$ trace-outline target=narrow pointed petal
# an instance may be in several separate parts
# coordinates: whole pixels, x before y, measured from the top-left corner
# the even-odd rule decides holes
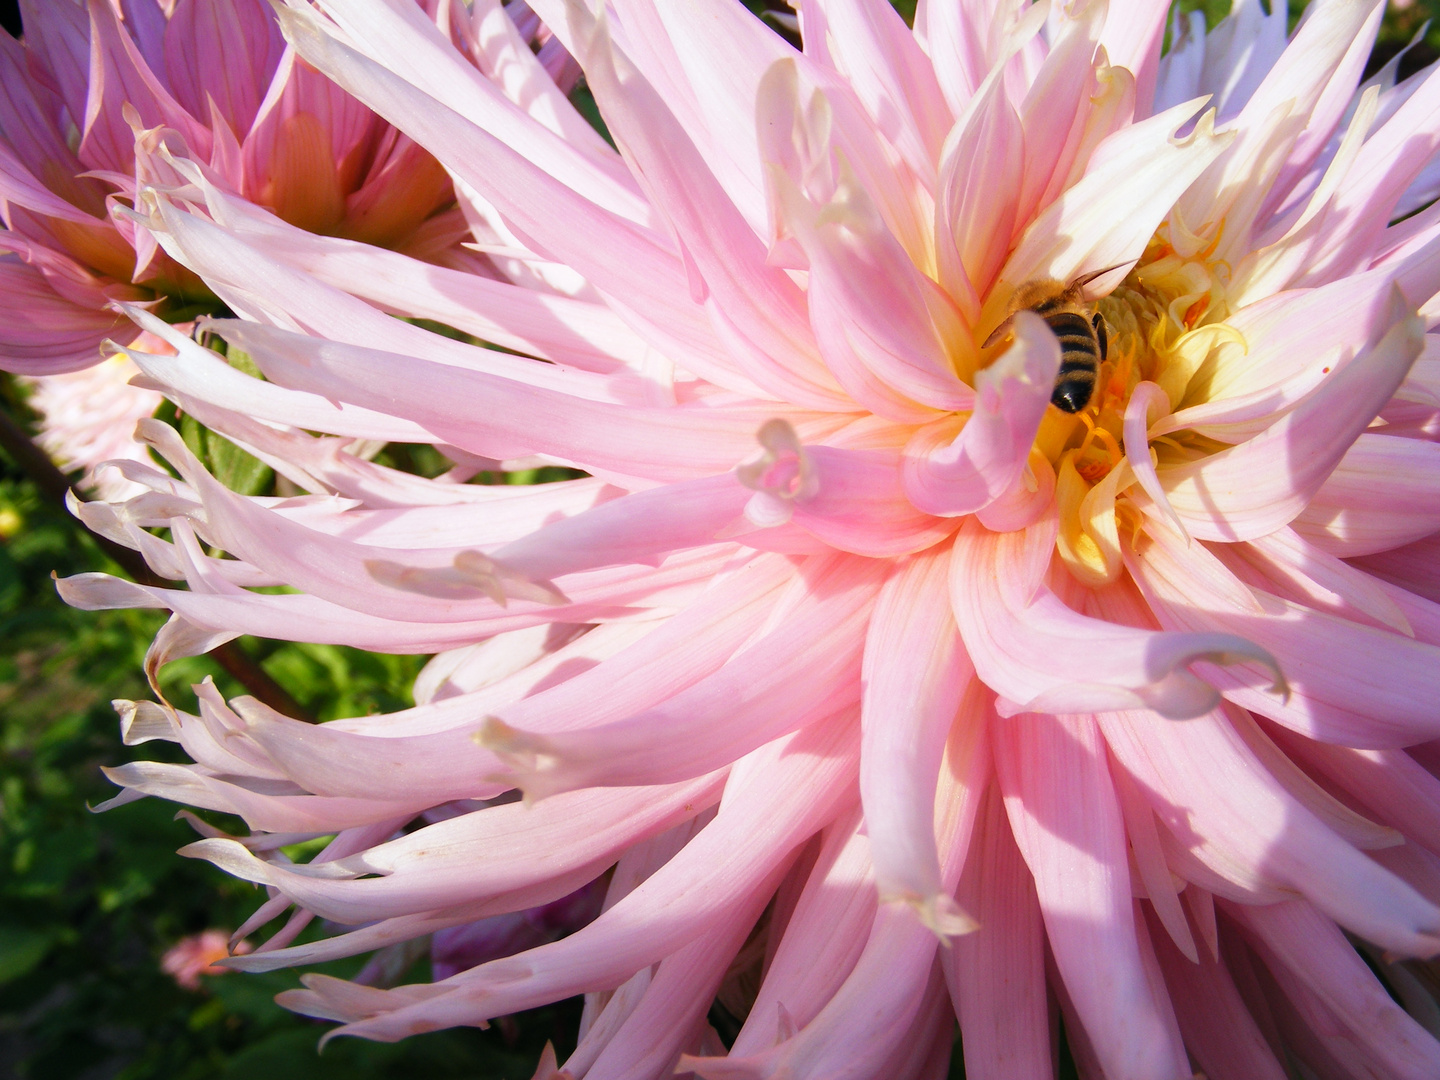
[[[977,919],[980,928],[957,939],[941,956],[960,1024],[966,1075],[974,1080],[1049,1080],[1052,1074],[1049,1022],[1045,985],[1045,933],[1033,878],[1013,838],[998,785],[992,783],[976,824],[975,851],[970,855],[957,892],[957,901]]]
[[[1101,733],[1092,718],[1021,714],[996,723],[993,730],[997,772],[1015,839],[1032,873],[1055,964],[1109,1078],[1168,1078],[1186,1075],[1187,1064],[1183,1048],[1169,1033],[1175,1022],[1150,988],[1137,943],[1121,813],[1108,772]]]
[[[904,475],[907,496],[918,509],[941,516],[960,516],[982,510],[1013,489],[1025,468],[1041,421],[1050,402],[1061,357],[1058,341],[1040,317],[1024,310],[1016,315],[1014,326],[1015,341],[998,360],[975,375],[976,395],[971,415],[950,443],[944,442],[947,424],[919,429],[906,450]]]
[[[945,743],[973,670],[962,648],[946,594],[950,552],[942,547],[915,557],[882,587],[868,630],[863,667],[861,797],[875,854],[876,876],[882,900],[904,900],[937,924],[931,928],[944,936],[959,932],[969,921],[956,919],[950,896],[942,892],[938,851],[934,831],[934,793]]]
[[[1189,671],[1187,665],[1201,659],[1228,664],[1251,660],[1275,667],[1269,654],[1234,634],[1157,634],[1084,616],[1070,608],[1041,583],[1054,544],[1055,526],[1039,524],[1020,532],[992,534],[971,519],[958,534],[951,563],[951,597],[962,638],[980,678],[1002,696],[1002,713],[1036,710],[1070,713],[1091,709],[1151,707],[1166,717],[1181,718],[1203,714],[1219,702],[1218,692]]]
[[[1398,387],[1420,351],[1423,328],[1419,318],[1401,318],[1378,342],[1333,372],[1321,385],[1271,427],[1248,441],[1189,465],[1170,466],[1159,473],[1168,501],[1192,535],[1199,539],[1235,541],[1263,535],[1289,523],[1302,511],[1351,444]]]

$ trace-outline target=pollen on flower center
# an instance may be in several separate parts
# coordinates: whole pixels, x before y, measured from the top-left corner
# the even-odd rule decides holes
[[[1224,321],[1229,312],[1226,294],[1229,266],[1210,258],[1217,243],[1213,240],[1204,246],[1171,242],[1169,223],[1158,229],[1141,260],[1118,287],[1094,305],[1106,324],[1107,348],[1089,404],[1074,414],[1050,407],[1041,424],[1035,445],[1055,469],[1057,506],[1060,515],[1059,552],[1077,579],[1094,586],[1114,581],[1121,567],[1119,537],[1138,531],[1140,514],[1127,500],[1115,501],[1139,479],[1136,472],[1198,459],[1220,448],[1209,439],[1183,430],[1145,439],[1141,447],[1126,445],[1126,419],[1133,411],[1137,388],[1148,385],[1139,421],[1131,420],[1131,433],[1148,432],[1161,417],[1204,399],[1205,372],[1220,344],[1246,347],[1242,335]]]

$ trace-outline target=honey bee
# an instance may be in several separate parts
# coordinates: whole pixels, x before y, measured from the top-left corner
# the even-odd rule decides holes
[[[1027,309],[1039,315],[1058,338],[1061,348],[1061,362],[1050,402],[1060,410],[1072,414],[1083,410],[1092,399],[1098,378],[1100,365],[1107,359],[1108,341],[1105,320],[1093,303],[1084,300],[1083,291],[1086,284],[1120,267],[1112,266],[1077,278],[1067,283],[1051,280],[1034,281],[1021,286],[1013,297],[1006,317],[984,343],[985,348],[995,344],[1009,331],[1016,312]]]

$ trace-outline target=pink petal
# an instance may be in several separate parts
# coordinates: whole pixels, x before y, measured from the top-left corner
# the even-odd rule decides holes
[[[987,294],[1007,254],[1017,221],[1016,208],[1023,173],[1025,138],[1019,117],[1005,94],[1003,81],[997,74],[986,79],[947,140],[940,165],[935,228],[939,280],[965,310],[969,322],[978,315],[978,297]]]
[[[1300,514],[1351,445],[1402,381],[1420,349],[1423,327],[1418,317],[1402,318],[1378,341],[1336,370],[1280,420],[1248,441],[1190,464],[1160,469],[1160,480],[1170,503],[1192,535],[1199,539],[1234,541],[1264,535],[1290,523]]]
[[[901,907],[880,905],[866,946],[850,975],[811,1022],[770,1049],[741,1058],[682,1059],[682,1065],[712,1080],[737,1078],[860,1079],[884,1074],[892,1060],[904,1057],[911,1034],[931,992],[943,992],[933,967],[937,944],[935,935]],[[983,795],[988,756],[974,752],[976,737],[972,733],[960,741],[960,751],[942,771],[935,807],[936,832],[940,840],[941,877],[945,893],[953,891],[967,854],[975,818]]]
[[[1294,522],[1295,531],[1322,551],[1345,558],[1375,554],[1407,545],[1440,530],[1440,446],[1431,442],[1367,432],[1359,435]]]
[[[975,851],[970,855],[956,895],[959,903],[977,919],[980,928],[955,940],[941,955],[961,1029],[966,1076],[974,1080],[1048,1080],[1053,1075],[1046,990],[1044,929],[1033,879],[1015,843],[997,785],[991,785],[976,824]]]
[[[177,5],[164,31],[164,65],[169,89],[193,117],[209,119],[211,100],[233,132],[240,136],[249,131],[284,46],[275,20],[258,0],[223,0],[207,3],[185,0]]]
[[[934,826],[934,793],[946,740],[974,671],[961,646],[946,594],[950,552],[942,547],[919,555],[899,568],[880,591],[864,647],[862,717],[861,798],[874,851],[876,877],[882,900],[909,902],[936,933],[946,937],[969,928],[971,922],[954,909],[950,896],[942,890]]]
[[[1291,690],[1288,703],[1254,689],[1254,677],[1219,671],[1212,676],[1230,699],[1314,737],[1351,745],[1379,747],[1403,745],[1435,737],[1440,728],[1432,703],[1440,689],[1440,654],[1434,645],[1303,607],[1256,589],[1247,589],[1201,546],[1188,547],[1156,529],[1154,542],[1143,554],[1126,560],[1161,624],[1177,630],[1225,632],[1243,636],[1274,656]]]
[[[882,0],[829,0],[822,6],[830,43],[829,61],[855,90],[872,121],[901,154],[910,168],[923,179],[932,175],[945,137],[953,122],[930,63],[893,7]],[[805,33],[807,49],[813,34]]]
[[[1095,53],[1106,11],[1098,5],[1058,9],[1049,25],[1051,48],[1029,86],[1019,112],[1024,134],[1024,164],[1016,206],[1016,219],[1020,222],[1032,221],[1056,193],[1055,180],[1063,180],[1069,173],[1079,141],[1074,136],[1084,125],[1090,111],[1095,80]],[[1018,277],[1010,280],[1022,283],[1030,278]],[[1052,275],[1063,280],[1066,275]]]
[[[392,1040],[416,1029],[474,1022],[586,989],[614,987],[638,970],[693,941],[735,904],[773,891],[794,847],[833,817],[854,781],[859,748],[852,719],[813,727],[765,748],[734,781],[717,817],[663,867],[588,926],[561,941],[475,968],[428,988],[427,1000],[414,1006],[406,993],[388,992],[383,1007],[353,1013],[347,1032]],[[309,994],[291,991],[292,1000],[309,1012],[309,1003],[339,982],[312,982]]]
[[[1413,889],[1340,838],[1288,794],[1254,756],[1231,725],[1218,712],[1183,723],[1158,725],[1138,713],[1111,713],[1098,716],[1113,755],[1142,786],[1161,821],[1184,849],[1223,876],[1218,886],[1249,903],[1278,900],[1286,889],[1301,893],[1324,912],[1362,936],[1408,954],[1432,954],[1440,943],[1440,912]]]
[[[871,557],[895,557],[926,549],[949,535],[955,529],[955,521],[931,516],[915,508],[902,482],[902,461],[893,450],[852,449],[829,446],[810,446],[805,449],[814,466],[815,494],[795,500],[793,523],[833,548]],[[764,534],[746,534],[759,543]]]
[[[1322,743],[1300,737],[1276,725],[1272,730],[1275,737],[1291,756],[1325,777],[1414,842],[1432,851],[1440,850],[1440,781],[1403,750],[1362,750]]]
[[[25,51],[35,57],[51,85],[55,86],[72,122],[79,126],[84,120],[90,77],[90,26],[85,6],[77,4],[54,4],[44,0],[20,0],[25,39]]]
[[[578,53],[616,137],[634,161],[657,207],[665,214],[704,282],[707,309],[722,317],[735,354],[748,376],[782,399],[805,405],[844,409],[850,403],[823,367],[806,317],[805,296],[783,270],[766,265],[764,247],[719,186],[690,141],[656,93],[621,55],[612,51],[603,23],[596,23],[586,34]]]
[[[318,340],[249,323],[211,323],[211,327],[251,355],[271,379],[283,385],[410,419],[443,441],[486,457],[505,459],[539,451],[564,460],[585,460],[588,470],[630,476],[653,474],[656,481],[724,473],[753,452],[755,433],[774,412],[761,406],[655,408],[619,407],[554,393],[508,379],[397,354]],[[489,408],[483,425],[475,423],[466,402],[486,399]]]
[[[115,7],[102,0],[89,0],[91,59],[88,97],[83,118],[76,116],[82,136],[78,151],[79,159],[91,168],[130,172],[133,164],[134,133],[122,115],[122,106],[129,104],[139,113],[141,122],[147,126],[164,125],[177,129],[190,149],[205,159],[211,152],[211,134],[174,99],[142,58],[134,41],[121,25]]]
[[[1167,1002],[1158,998],[1148,982],[1136,936],[1122,817],[1107,768],[1103,741],[1093,718],[1020,714],[997,723],[992,731],[997,772],[1015,839],[1031,871],[1054,958],[1070,998],[1108,1077],[1179,1077],[1189,1069],[1183,1048],[1170,1032],[1175,1024]]]
[[[1109,137],[1095,149],[1084,177],[1058,197],[1027,228],[999,275],[1014,285],[1038,279],[1071,280],[1088,269],[1099,269],[1136,259],[1177,198],[1229,144],[1230,135],[1215,135],[1211,125],[1203,120],[1182,140],[1173,134],[1194,116],[1202,102],[1190,102],[1128,127]]]
[[[714,674],[656,706],[612,723],[543,736],[491,719],[482,730],[481,742],[512,768],[505,779],[532,798],[595,785],[665,782],[709,771],[783,735],[846,709],[854,694],[866,624],[880,582],[878,573],[861,560],[819,558],[806,567],[803,589],[812,594],[781,601],[788,614],[783,630],[767,635],[740,652]],[[814,685],[829,688],[817,695]],[[797,677],[803,667],[808,678]]]
[[[441,105],[425,93],[330,38],[288,9],[281,17],[305,58],[389,119],[402,121],[403,129],[491,203],[528,245],[574,267],[603,292],[625,297],[624,306],[612,303],[634,327],[660,335],[661,350],[697,373],[722,385],[750,388],[716,340],[703,310],[691,301],[681,260],[652,232],[578,192],[531,163],[504,142]],[[516,193],[546,191],[546,212],[537,212],[538,203]]]
[[[1088,709],[1151,707],[1164,716],[1181,718],[1203,714],[1218,702],[1218,692],[1189,671],[1187,665],[1203,658],[1229,664],[1251,660],[1272,664],[1268,654],[1237,636],[1226,634],[1159,634],[1080,615],[1041,583],[1054,546],[1055,522],[1041,522],[1021,532],[991,534],[972,519],[958,533],[952,558],[951,597],[962,638],[980,678],[1006,700],[1001,705],[1002,714],[1033,710],[1073,713]]]
[[[1149,113],[1148,103],[1152,100],[1156,84],[1168,5],[1150,0],[1118,0],[1109,6],[1100,41],[1112,65],[1125,68],[1134,73],[1136,82],[1137,119],[1144,119]]]
[[[864,948],[878,907],[869,844],[858,804],[852,812],[840,815],[824,832],[820,851],[773,956],[752,1008],[731,1049],[736,1058],[750,1057],[774,1046],[810,1023],[850,975]]]
[[[1197,959],[1184,957],[1164,933],[1152,923],[1152,938],[1186,1047],[1211,1080],[1286,1080],[1286,1070],[1280,1065],[1224,965],[1207,953]]]
[[[159,384],[183,396],[218,402],[260,419],[363,438],[377,438],[389,441],[428,441],[432,436],[423,428],[383,413],[339,404],[315,395],[294,391],[244,375],[218,356],[139,308],[127,307],[126,311],[136,323],[176,349],[175,355],[160,355],[126,349],[122,350],[145,374]]]
[[[590,1080],[631,1080],[640,1076],[668,1076],[697,1026],[704,1023],[723,978],[771,896],[762,889],[753,893],[748,904],[739,905],[702,936],[661,961],[641,1000],[584,1074]]]
[[[1440,1069],[1440,1043],[1397,1005],[1335,925],[1301,900],[1260,907],[1226,907],[1243,924],[1348,1027],[1368,1057],[1388,1075],[1415,1080],[1434,1076]]]
[[[276,888],[297,904],[324,918],[351,926],[397,916],[469,903],[525,888],[586,867],[600,874],[622,851],[699,814],[718,802],[723,778],[712,776],[667,788],[617,789],[561,795],[546,806],[530,808],[518,803],[489,807],[430,825],[354,855],[294,867],[263,861],[232,839],[204,839],[180,850],[187,857],[206,859],[235,876]]]
[[[0,369],[24,375],[50,375],[91,367],[99,361],[101,343],[111,336],[125,336],[125,322],[111,312],[84,308],[60,296],[39,270],[11,259],[0,259]]]
[[[1013,489],[1024,471],[1041,420],[1048,408],[1060,362],[1059,343],[1040,317],[1024,310],[1016,314],[1014,325],[1015,341],[998,360],[975,375],[976,395],[971,415],[951,443],[944,443],[948,425],[919,429],[906,450],[904,472],[906,494],[919,510],[943,516],[959,516],[980,511]]]

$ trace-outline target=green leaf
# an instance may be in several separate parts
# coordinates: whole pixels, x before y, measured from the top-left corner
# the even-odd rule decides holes
[[[206,440],[207,450],[206,461],[213,475],[225,486],[242,495],[258,495],[272,489],[274,475],[271,468],[224,437],[213,431],[208,431]]]
[[[42,961],[55,941],[52,931],[6,924],[0,924],[0,985],[27,974]]]

